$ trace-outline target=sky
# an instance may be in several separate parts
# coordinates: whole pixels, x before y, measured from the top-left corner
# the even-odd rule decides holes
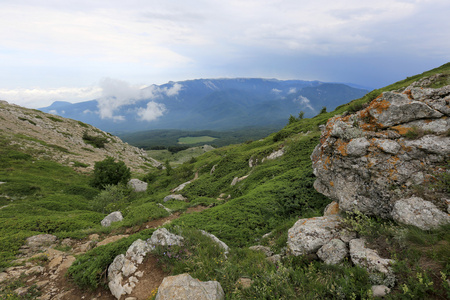
[[[446,0],[256,0],[79,0],[0,0],[0,100],[32,108],[46,107],[55,101],[79,102],[97,98],[114,91],[114,82],[133,90],[154,84],[202,78],[223,78],[246,77],[311,80],[351,83],[371,88],[378,88],[450,62],[450,1]]]

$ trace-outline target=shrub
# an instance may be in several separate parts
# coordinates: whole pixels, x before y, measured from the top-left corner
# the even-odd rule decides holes
[[[85,142],[97,148],[104,148],[105,144],[108,142],[107,138],[106,138],[102,136],[92,136],[90,135],[86,132],[84,132],[82,137]]]
[[[93,187],[103,188],[107,185],[116,185],[120,183],[126,184],[131,177],[130,169],[126,166],[124,162],[122,161],[115,162],[114,158],[108,156],[105,160],[95,163],[94,170],[94,175],[92,183]]]

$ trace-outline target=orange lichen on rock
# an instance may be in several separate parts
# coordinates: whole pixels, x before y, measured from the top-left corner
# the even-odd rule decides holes
[[[393,129],[397,131],[400,135],[404,135],[405,134],[411,130],[411,127],[401,126],[403,125],[399,125],[391,127]]]
[[[407,97],[411,100],[413,100],[413,99],[412,95],[411,90],[406,90],[402,93],[408,96]]]
[[[343,141],[344,140],[339,139],[336,143],[336,148],[342,156],[346,156],[348,155],[347,152],[347,144],[349,144]]]
[[[330,183],[330,186],[334,187],[334,182],[332,181],[330,181],[329,185]]]

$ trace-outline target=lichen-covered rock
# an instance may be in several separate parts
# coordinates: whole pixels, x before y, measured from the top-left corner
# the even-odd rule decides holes
[[[348,254],[348,250],[346,245],[342,240],[338,239],[334,239],[329,242],[325,244],[321,247],[317,253],[318,257],[327,264],[335,265],[336,264],[340,263]]]
[[[341,223],[340,217],[336,215],[320,217],[305,219],[301,219],[296,222],[293,227],[288,230],[288,239],[287,244],[288,250],[291,254],[296,256],[314,253],[326,243],[335,238],[339,235],[338,229]]]
[[[219,282],[213,281],[202,282],[197,279],[192,278],[189,274],[186,273],[175,276],[165,277],[158,289],[156,300],[180,300],[185,299],[208,300],[221,300],[225,298],[224,292]]]
[[[399,222],[410,225],[414,225],[424,230],[428,230],[445,224],[450,223],[450,218],[449,214],[443,212],[436,207],[433,203],[426,201],[421,198],[417,197],[412,197],[407,199],[402,199],[396,202],[393,209],[392,214],[393,219]]]
[[[123,220],[123,216],[122,216],[121,212],[118,211],[110,213],[108,216],[107,216],[101,221],[101,225],[104,227],[108,227],[114,222],[118,222]]]
[[[25,244],[27,246],[32,250],[34,251],[38,250],[42,250],[43,247],[47,247],[56,242],[57,238],[56,236],[49,234],[39,234],[41,235],[32,236],[26,239]]]
[[[321,134],[320,144],[315,148],[311,156],[314,173],[317,178],[314,184],[316,190],[337,202],[341,211],[350,212],[354,210],[391,219],[395,214],[397,219],[402,222],[397,213],[393,214],[394,205],[401,199],[415,196],[415,186],[420,185],[425,191],[422,196],[423,201],[433,202],[437,210],[446,210],[447,206],[443,201],[445,194],[432,188],[432,184],[441,173],[446,172],[445,161],[450,155],[450,136],[445,133],[450,132],[450,86],[437,89],[426,89],[413,88],[400,92],[385,92],[363,109],[353,114],[331,118],[327,123]],[[410,219],[414,223],[407,223],[421,227],[420,223],[414,224],[415,219]]]
[[[390,265],[394,262],[389,259],[381,258],[376,251],[365,247],[365,239],[354,239],[349,242],[350,254],[351,259],[354,264],[365,268],[371,272],[375,271],[387,274],[388,273],[392,272]]]
[[[154,246],[159,245],[163,246],[174,245],[183,246],[184,242],[184,238],[180,236],[171,233],[165,228],[159,228],[152,234],[151,238],[147,240],[147,244],[150,246]]]

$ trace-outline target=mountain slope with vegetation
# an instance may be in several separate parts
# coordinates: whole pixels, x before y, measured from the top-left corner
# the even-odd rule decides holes
[[[124,187],[113,187],[101,192],[89,186],[89,176],[74,172],[69,168],[56,163],[37,159],[23,152],[17,144],[5,142],[2,148],[2,168],[0,172],[2,203],[0,214],[2,269],[18,263],[13,261],[26,237],[41,233],[56,234],[60,248],[63,239],[87,241],[90,234],[97,233],[101,239],[119,234],[128,233],[128,237],[117,242],[95,248],[79,255],[68,271],[72,279],[79,287],[93,289],[106,286],[105,278],[106,270],[117,255],[124,253],[134,240],[150,238],[154,230],[147,224],[154,219],[170,215],[162,206],[181,215],[164,226],[170,231],[183,235],[186,244],[182,247],[174,246],[157,247],[148,260],[169,274],[189,273],[202,281],[217,280],[222,285],[227,299],[372,299],[371,285],[390,284],[391,293],[386,296],[391,299],[444,299],[450,296],[449,278],[450,274],[450,238],[448,225],[437,229],[424,231],[412,226],[399,225],[392,221],[356,213],[346,215],[344,226],[362,237],[384,257],[393,259],[394,278],[369,272],[347,260],[338,265],[326,265],[313,256],[286,256],[286,244],[289,228],[300,218],[319,217],[331,200],[316,191],[313,186],[315,180],[310,155],[318,144],[321,133],[319,127],[338,114],[358,111],[384,91],[401,89],[422,78],[441,73],[439,80],[429,81],[433,88],[450,84],[450,63],[441,67],[372,92],[362,98],[341,106],[332,112],[323,112],[312,118],[294,118],[280,131],[260,140],[215,149],[175,167],[166,162],[165,169],[152,167],[138,176],[150,185],[145,193],[133,192]],[[100,219],[113,210],[121,210],[125,219],[107,228],[100,227]],[[199,229],[208,231],[230,246],[230,252],[225,258],[222,250],[198,233]],[[267,260],[264,254],[247,248],[254,245],[263,245],[280,255],[281,260],[275,264]],[[2,293],[13,292],[18,284],[29,285],[24,278],[20,283],[7,282]],[[100,201],[107,201],[106,210],[99,211],[93,210]],[[182,201],[165,197],[173,194],[182,195],[186,200]],[[183,213],[193,207],[203,207],[197,213]],[[74,250],[67,246],[61,249],[70,253]],[[146,295],[154,298],[155,291]],[[242,282],[251,282],[248,288]]]

